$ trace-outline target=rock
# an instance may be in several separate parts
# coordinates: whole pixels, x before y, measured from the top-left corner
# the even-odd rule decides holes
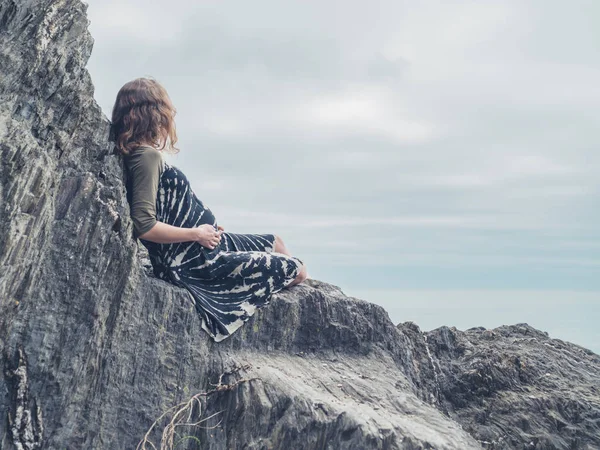
[[[277,294],[232,337],[215,344],[202,329],[188,292],[152,276],[144,246],[134,239],[125,192],[123,162],[108,143],[109,122],[93,99],[93,85],[85,67],[93,46],[84,4],[79,0],[0,0],[0,227],[0,342],[2,373],[0,380],[0,449],[133,449],[148,434],[157,445],[171,415],[179,407],[206,428],[183,426],[175,431],[193,436],[176,448],[247,449],[298,448],[364,449],[599,448],[599,355],[522,324],[487,330],[478,327],[462,332],[447,326],[424,334],[415,323],[393,325],[383,307],[345,295],[338,286],[312,279]],[[171,412],[151,429],[163,412]]]
[[[551,339],[547,333],[536,329],[527,324],[517,324],[488,330],[484,328],[472,328],[464,332],[441,327],[426,334],[430,350],[440,372],[440,390],[443,410],[456,420],[479,441],[490,441],[485,448],[600,449],[600,357],[588,349],[557,339]]]

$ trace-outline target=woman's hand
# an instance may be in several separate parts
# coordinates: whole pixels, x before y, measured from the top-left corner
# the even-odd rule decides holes
[[[193,240],[200,243],[204,247],[211,249],[213,249],[219,244],[223,230],[220,226],[219,231],[215,230],[214,226],[210,224],[203,224],[198,227],[192,228],[193,232]]]
[[[224,227],[223,227],[220,225],[217,226],[219,230],[224,231]]]

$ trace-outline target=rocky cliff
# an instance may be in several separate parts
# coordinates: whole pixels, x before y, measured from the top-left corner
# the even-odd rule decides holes
[[[337,286],[313,279],[279,293],[232,337],[216,345],[202,330],[187,292],[151,276],[143,247],[134,240],[125,193],[123,162],[107,141],[109,122],[93,99],[93,85],[85,66],[92,50],[85,4],[78,0],[0,0],[0,367],[0,449],[135,449],[146,433],[158,448],[162,433],[179,407],[191,424],[175,428],[177,448],[234,449],[600,449],[600,356],[581,347],[554,338],[525,324],[463,331],[444,327],[425,333],[411,322],[394,325],[383,308],[361,299],[346,296]],[[167,415],[151,427],[164,411]]]

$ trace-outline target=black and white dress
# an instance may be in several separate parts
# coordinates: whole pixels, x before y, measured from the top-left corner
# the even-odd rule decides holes
[[[159,278],[185,288],[190,292],[196,309],[202,321],[202,327],[217,342],[224,340],[245,323],[257,310],[270,302],[271,295],[287,287],[299,274],[303,261],[298,258],[274,251],[275,234],[242,234],[223,231],[218,245],[212,250],[194,241],[166,244],[139,239],[148,250],[154,274]],[[159,184],[156,201],[156,220],[175,226],[189,228],[211,223],[217,230],[217,221],[211,210],[196,196],[187,178],[181,170],[165,161]]]

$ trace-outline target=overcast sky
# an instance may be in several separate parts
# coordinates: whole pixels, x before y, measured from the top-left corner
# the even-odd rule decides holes
[[[96,88],[95,97],[108,118],[118,90],[129,79],[151,75],[164,85],[176,106],[180,154],[166,160],[184,170],[199,197],[209,206],[227,232],[280,234],[292,253],[305,261],[312,277],[338,285],[347,293],[386,305],[395,323],[412,319],[426,329],[452,320],[446,313],[434,320],[415,313],[408,317],[398,306],[426,301],[417,292],[435,291],[439,302],[452,301],[443,292],[469,292],[489,309],[471,313],[456,307],[456,320],[465,319],[463,327],[525,322],[549,332],[561,321],[563,307],[547,308],[543,291],[567,305],[579,305],[572,328],[583,334],[579,342],[600,352],[600,337],[583,318],[600,313],[600,153],[597,147],[600,104],[600,2],[590,1],[331,1],[221,1],[90,0],[88,14],[95,45],[88,66]],[[495,306],[502,307],[501,291],[541,312],[538,322],[517,310],[498,324],[489,321]]]

